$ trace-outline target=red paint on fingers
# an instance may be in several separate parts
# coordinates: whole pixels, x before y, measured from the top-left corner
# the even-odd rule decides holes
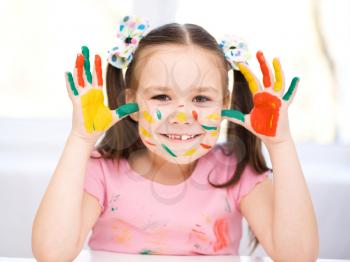
[[[80,54],[77,55],[76,63],[77,75],[78,85],[82,87],[86,86],[85,85],[83,76],[84,60],[84,56]]]
[[[257,59],[258,59],[263,76],[263,83],[266,88],[271,86],[271,81],[268,67],[264,56],[262,52],[260,51],[258,51],[256,55]]]
[[[95,66],[97,81],[98,86],[102,86],[103,85],[102,70],[101,63],[101,59],[99,55],[95,55]]]

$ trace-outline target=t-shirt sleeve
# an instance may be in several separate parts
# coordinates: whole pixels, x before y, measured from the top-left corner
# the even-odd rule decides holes
[[[243,197],[253,190],[256,185],[261,182],[265,180],[269,176],[270,172],[269,170],[261,174],[257,174],[252,168],[251,166],[247,165],[247,166],[241,176],[238,187],[236,198],[236,205],[239,210],[240,210],[239,205],[240,202]]]
[[[103,211],[104,207],[104,203],[105,187],[103,172],[101,165],[101,159],[95,159],[91,157],[88,161],[85,175],[84,186],[84,191],[94,196],[98,201]]]

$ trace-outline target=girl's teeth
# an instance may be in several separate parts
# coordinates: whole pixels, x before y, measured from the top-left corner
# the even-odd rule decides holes
[[[172,139],[183,140],[187,140],[192,138],[196,136],[195,135],[187,136],[189,135],[185,135],[179,136],[180,135],[175,135],[169,134],[171,135],[165,135],[169,138]]]

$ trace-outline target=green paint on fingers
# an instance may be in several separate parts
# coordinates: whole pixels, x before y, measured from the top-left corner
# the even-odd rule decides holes
[[[78,92],[74,83],[73,77],[71,73],[72,72],[68,72],[65,74],[67,74],[69,85],[70,83],[70,87],[74,95],[74,96],[78,96]]]
[[[166,145],[162,144],[161,143],[162,146],[171,156],[176,157],[177,157]]]
[[[202,127],[206,130],[217,130],[217,127],[214,127],[202,125]]]
[[[285,94],[282,99],[286,101],[288,101],[291,97],[292,96],[297,85],[300,80],[300,78],[298,77],[294,77],[290,85],[288,90]]]
[[[87,46],[82,46],[82,53],[84,57],[84,66],[86,77],[89,83],[92,84],[92,75],[90,69],[89,51],[89,50]]]
[[[123,105],[116,109],[116,114],[121,118],[128,115],[138,111],[139,109],[138,105],[135,103],[130,103]]]
[[[244,114],[241,112],[237,110],[226,109],[221,111],[221,116],[223,116],[233,118],[241,121],[242,122],[246,121],[245,120],[245,114]]]

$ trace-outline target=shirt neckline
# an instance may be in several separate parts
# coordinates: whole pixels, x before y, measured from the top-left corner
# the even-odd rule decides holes
[[[168,189],[176,189],[182,187],[191,179],[195,178],[196,175],[197,177],[199,167],[202,163],[204,157],[205,158],[207,154],[206,155],[199,158],[195,167],[191,175],[183,181],[179,183],[175,184],[165,184],[146,178],[134,170],[130,165],[127,159],[123,158],[122,160],[121,158],[120,164],[124,165],[125,168],[130,174],[138,179],[151,183],[151,182],[156,183],[157,186],[162,187]],[[113,160],[114,167],[115,166],[116,166],[114,162]]]

